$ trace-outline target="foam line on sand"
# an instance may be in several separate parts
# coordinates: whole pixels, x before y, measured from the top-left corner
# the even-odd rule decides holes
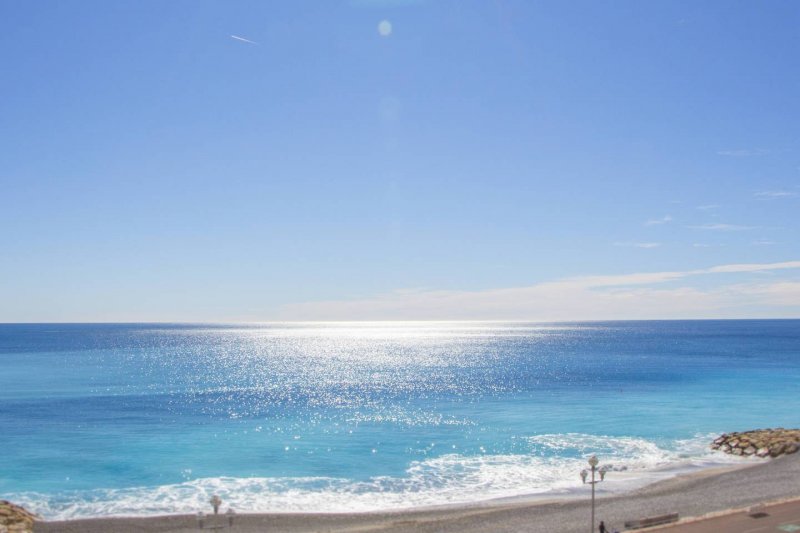
[[[584,533],[589,525],[589,502],[571,499],[563,501],[534,501],[492,502],[443,508],[387,512],[320,514],[307,513],[283,514],[252,514],[236,516],[232,533],[325,531],[347,533],[376,531],[394,533],[413,532],[474,533],[488,531],[501,532]],[[622,530],[624,521],[648,516],[677,512],[684,518],[742,508],[759,503],[800,497],[800,454],[794,454],[751,466],[730,469],[707,471],[672,478],[626,494],[601,498],[597,502],[597,519]],[[154,532],[186,533],[199,531],[195,517],[188,515],[133,518],[103,518],[38,523],[33,531],[45,533],[102,533],[113,531],[119,533]],[[212,519],[207,518],[208,525],[213,525]],[[220,523],[227,520],[220,516]]]

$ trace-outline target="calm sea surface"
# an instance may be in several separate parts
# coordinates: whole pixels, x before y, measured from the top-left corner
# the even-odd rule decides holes
[[[0,325],[0,497],[20,502],[49,518],[101,515],[136,515],[204,511],[211,493],[239,511],[330,511],[399,508],[535,494],[551,497],[584,494],[579,472],[592,452],[613,470],[599,489],[617,492],[679,472],[739,460],[708,451],[710,436],[721,432],[775,426],[800,427],[797,393],[800,380],[800,320],[755,320],[741,321],[627,322],[543,325],[515,323],[305,323],[250,325]]]

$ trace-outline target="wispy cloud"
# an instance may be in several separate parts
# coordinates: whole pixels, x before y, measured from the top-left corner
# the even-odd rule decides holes
[[[688,227],[692,229],[696,229],[716,231],[744,231],[748,230],[757,229],[757,226],[750,226],[740,225],[721,223],[710,223],[708,224],[689,226]]]
[[[770,150],[760,148],[756,149],[747,149],[725,150],[721,150],[716,153],[721,156],[738,157],[742,157],[761,156],[770,153]]]
[[[230,35],[231,38],[238,41],[247,43],[252,44],[259,44],[259,43],[243,37],[235,35]]]
[[[795,197],[800,196],[799,192],[789,191],[761,191],[755,193],[755,197],[772,199],[783,198]]]
[[[647,226],[648,226],[665,224],[671,222],[673,220],[672,216],[668,214],[661,218],[648,220],[643,224]]]
[[[633,247],[646,249],[650,249],[660,247],[662,243],[656,242],[615,242],[613,246],[622,247]]]
[[[777,244],[775,241],[761,239],[752,242],[752,245],[757,246],[769,246]]]
[[[774,282],[766,284],[742,285],[735,287],[744,297],[751,297],[758,301],[767,301],[774,306],[780,306],[788,308],[792,307],[797,308],[800,297],[800,282],[792,281],[785,281],[783,282]]]
[[[724,273],[739,272],[764,272],[769,271],[800,268],[800,261],[785,261],[787,262],[769,263],[748,263],[721,265],[705,269],[687,271],[686,274],[691,275],[717,273],[726,272]]]
[[[697,248],[707,248],[722,247],[726,246],[723,244],[719,244],[699,243],[693,243],[692,247]]]
[[[700,205],[696,207],[696,209],[701,210],[711,210],[719,208],[721,206],[718,204],[707,204],[705,205]]]
[[[587,276],[567,279],[567,281],[574,281],[583,282],[592,287],[613,285],[620,286],[656,283],[705,274],[726,273],[760,272],[790,269],[800,269],[800,261],[788,261],[775,263],[738,263],[715,266],[710,268],[681,271],[673,271],[602,276]]]
[[[776,272],[800,269],[800,260],[777,263],[760,263],[726,264],[704,269],[576,277],[540,283],[529,286],[473,291],[413,290],[394,291],[365,299],[311,302],[291,305],[283,309],[283,318],[310,320],[341,320],[414,319],[437,320],[457,319],[490,320],[550,320],[634,319],[778,316],[796,316],[800,311],[800,280],[782,279],[764,283],[762,278],[742,283],[742,276],[752,273]],[[716,277],[713,287],[705,289],[685,284],[694,277]],[[735,283],[722,284],[728,275],[737,275]]]

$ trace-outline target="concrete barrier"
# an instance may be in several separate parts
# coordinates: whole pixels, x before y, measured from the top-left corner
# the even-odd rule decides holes
[[[766,510],[766,506],[762,503],[751,506],[751,507],[747,509],[747,515],[751,517],[757,518],[767,516]]]
[[[636,520],[626,521],[625,526],[626,529],[637,529],[676,522],[679,520],[679,513],[672,513],[670,514],[660,515]]]

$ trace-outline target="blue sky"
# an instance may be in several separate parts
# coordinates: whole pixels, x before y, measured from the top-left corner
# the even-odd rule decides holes
[[[388,0],[84,2],[0,2],[0,65],[0,321],[190,321],[304,319],[565,319],[800,316],[800,4],[792,1],[736,2],[654,1],[577,2]]]

